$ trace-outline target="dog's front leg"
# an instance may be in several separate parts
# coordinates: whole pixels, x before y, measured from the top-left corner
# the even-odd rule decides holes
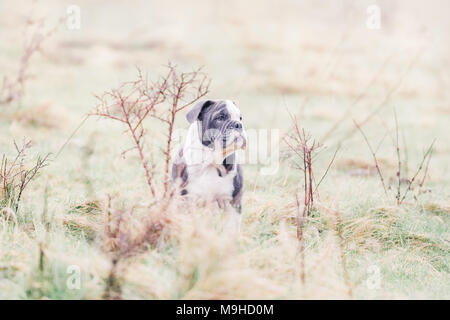
[[[230,202],[227,202],[225,208],[226,220],[225,225],[225,229],[233,233],[240,233],[240,229],[242,214],[239,212],[232,206]]]

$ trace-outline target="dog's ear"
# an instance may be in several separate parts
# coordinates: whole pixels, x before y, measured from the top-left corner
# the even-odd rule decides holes
[[[189,123],[193,123],[197,120],[202,120],[202,113],[210,106],[211,106],[214,102],[210,100],[205,100],[207,101],[201,101],[197,102],[187,114],[186,117]]]

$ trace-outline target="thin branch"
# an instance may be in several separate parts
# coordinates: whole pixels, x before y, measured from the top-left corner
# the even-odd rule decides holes
[[[385,193],[388,198],[388,195],[384,180],[382,173],[377,160],[375,152],[373,150],[367,137],[360,126],[358,124],[355,120],[353,120],[355,127],[356,125],[357,130],[359,130],[363,137],[371,153],[374,160],[377,171],[379,176]]]
[[[398,181],[396,198],[397,202],[397,206],[398,205],[400,201],[401,185],[401,159],[400,155],[399,138],[399,131],[397,115],[395,108],[394,109],[395,128],[396,132],[395,146],[398,163],[397,173],[396,174]]]
[[[326,176],[334,161],[336,157],[337,153],[340,148],[340,146],[338,146],[335,151],[331,160],[329,163],[325,172],[322,176],[318,183],[317,182],[316,187],[314,191],[315,194],[318,189],[318,188]]]
[[[427,150],[423,157],[421,162],[416,172],[410,181],[409,180],[408,186],[400,202],[400,204],[405,200],[406,196],[411,188],[411,186],[414,182],[416,178],[422,169],[423,165],[425,161],[428,156],[431,156],[432,150],[433,147],[436,140],[435,138]]]
[[[427,176],[429,166],[432,155],[433,149],[432,151],[431,149],[430,154],[428,158],[427,163],[425,167],[424,175],[419,185],[421,187],[423,187],[425,180]]]

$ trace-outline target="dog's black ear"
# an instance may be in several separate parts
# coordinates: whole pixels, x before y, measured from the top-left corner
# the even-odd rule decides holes
[[[206,109],[207,108],[213,104],[214,104],[214,102],[210,100],[205,100],[207,101],[201,101],[197,102],[187,114],[186,117],[189,123],[193,123],[197,120],[202,120],[202,114]]]

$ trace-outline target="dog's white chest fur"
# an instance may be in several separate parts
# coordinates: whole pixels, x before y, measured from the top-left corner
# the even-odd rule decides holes
[[[229,201],[232,199],[234,174],[231,172],[223,176],[219,176],[217,169],[214,167],[207,167],[200,170],[202,171],[192,172],[196,169],[187,170],[190,178],[189,186],[186,189],[190,195],[200,197],[208,201]]]

